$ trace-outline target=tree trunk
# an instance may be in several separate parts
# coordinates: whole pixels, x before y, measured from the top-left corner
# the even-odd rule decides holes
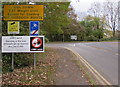
[[[113,30],[113,37],[115,37],[115,23],[114,21]]]
[[[113,37],[115,37],[115,28],[113,28]]]
[[[64,41],[64,33],[63,35],[63,43]]]

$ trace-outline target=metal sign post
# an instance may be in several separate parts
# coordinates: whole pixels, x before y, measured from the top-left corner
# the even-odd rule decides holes
[[[34,53],[34,69],[36,69],[36,53]]]
[[[38,24],[40,24],[39,21],[31,21],[29,22],[30,24],[30,36],[38,36],[39,34],[40,25]],[[34,53],[34,69],[36,69],[36,53]]]
[[[14,53],[12,53],[12,69],[14,72]]]
[[[15,22],[17,21],[8,21],[8,34],[19,34],[19,21]],[[12,71],[14,71],[14,53],[12,51]]]

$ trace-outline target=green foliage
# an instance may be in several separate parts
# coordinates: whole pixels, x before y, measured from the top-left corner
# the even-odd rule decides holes
[[[11,54],[3,54],[2,57],[2,61],[3,65],[2,63],[2,69],[3,73],[6,72],[13,70],[11,68]]]
[[[49,42],[49,39],[45,37],[45,41],[46,43]]]
[[[29,26],[29,22],[27,21],[21,21],[20,24],[20,32],[19,36],[29,36],[29,31],[30,33]]]
[[[14,56],[14,66],[15,68],[19,68],[31,65],[33,65],[33,52],[32,54],[30,53],[15,53]],[[3,54],[2,57],[3,65],[2,69],[3,73],[13,70],[11,69],[12,63],[12,54]]]
[[[90,36],[88,36],[83,39],[86,41],[96,41],[98,39],[92,35]]]
[[[102,38],[103,38],[104,32],[103,33],[104,28],[105,20],[104,18],[94,17],[89,15],[89,16],[86,17],[85,20],[80,22],[80,24],[84,27],[85,31],[85,40],[98,40]]]
[[[104,33],[107,35],[104,35],[104,38],[111,37],[113,36],[112,33],[113,32],[107,29],[104,29]]]
[[[114,37],[115,38],[111,37],[108,37],[110,38],[103,38],[99,40],[102,41],[115,41],[120,40],[120,39],[118,39]]]
[[[66,2],[68,3],[53,2],[55,3],[44,3],[45,7],[46,7],[45,10],[45,18],[41,27],[42,31],[44,29],[46,31],[46,35],[51,34],[62,34],[63,32],[63,27],[68,25],[70,21],[69,20],[68,16],[67,15],[68,10],[69,11],[68,7],[70,3]]]
[[[71,23],[67,26],[64,27],[64,33],[67,34],[72,35],[76,34],[80,34],[80,32],[84,31],[81,27],[81,25],[74,19],[72,19]]]
[[[63,30],[59,28],[57,31],[58,34],[63,34]]]

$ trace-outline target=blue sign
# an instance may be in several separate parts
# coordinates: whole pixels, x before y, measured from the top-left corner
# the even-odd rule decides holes
[[[39,34],[39,27],[40,29],[39,21],[30,21],[30,36],[38,36]]]

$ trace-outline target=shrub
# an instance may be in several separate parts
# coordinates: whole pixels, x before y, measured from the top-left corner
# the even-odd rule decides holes
[[[33,53],[14,53],[14,66],[15,68],[19,68],[31,65],[33,65]],[[2,64],[2,69],[3,73],[7,72],[12,71],[12,67],[11,69],[12,63],[12,54],[3,54],[2,56],[3,66]]]

